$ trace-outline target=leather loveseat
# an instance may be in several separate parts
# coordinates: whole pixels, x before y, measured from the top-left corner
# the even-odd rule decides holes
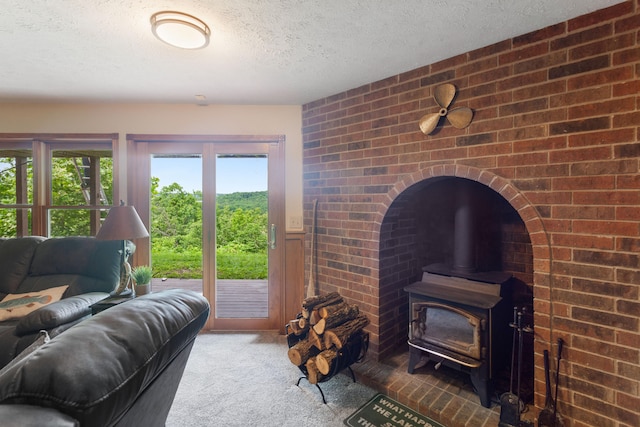
[[[41,330],[46,330],[51,338],[57,335],[91,314],[90,305],[107,297],[118,287],[123,263],[123,241],[103,241],[90,237],[75,237],[47,238],[34,236],[31,237],[0,239],[0,342],[0,369],[37,339]],[[12,303],[6,301],[6,297],[19,299],[23,297],[23,305],[38,308],[33,311],[18,318],[10,316],[14,309]],[[40,307],[33,304],[40,303],[49,297],[36,294],[50,289],[63,290],[60,300]],[[133,252],[136,246],[127,241],[128,251]]]
[[[107,309],[84,320],[38,347],[23,358],[18,357],[0,372],[0,426],[88,426],[92,427],[113,426],[164,426],[185,366],[196,336],[204,325],[209,313],[209,304],[203,296],[192,291],[168,290],[139,297]]]

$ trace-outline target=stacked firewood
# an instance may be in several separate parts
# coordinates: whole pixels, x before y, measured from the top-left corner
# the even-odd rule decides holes
[[[348,304],[336,291],[322,296],[314,296],[306,298],[302,303],[302,310],[299,316],[288,323],[290,334],[288,341],[295,344],[291,345],[288,351],[288,356],[291,362],[306,372],[307,378],[311,384],[316,384],[331,374],[340,362],[341,349],[347,345],[351,337],[362,332],[362,330],[369,322],[368,318],[360,313],[357,305]]]

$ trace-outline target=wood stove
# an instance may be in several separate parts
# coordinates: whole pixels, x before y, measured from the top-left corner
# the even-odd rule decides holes
[[[504,327],[508,325],[508,300],[502,297],[508,294],[508,285],[512,275],[502,272],[486,273],[482,275],[483,281],[437,274],[430,271],[424,271],[421,280],[403,288],[409,295],[410,318],[409,331],[409,352],[410,356],[408,372],[413,374],[419,362],[426,357],[436,363],[436,367],[443,365],[468,373],[483,406],[491,407],[492,379],[505,358],[504,346],[497,345],[499,337],[505,333]]]

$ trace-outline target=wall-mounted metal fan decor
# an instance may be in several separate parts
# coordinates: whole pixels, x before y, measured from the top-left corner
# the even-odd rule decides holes
[[[443,84],[436,87],[434,91],[434,98],[436,102],[441,108],[438,113],[426,114],[420,119],[419,126],[422,132],[427,135],[433,132],[437,126],[441,118],[444,117],[455,127],[459,129],[465,128],[471,123],[473,116],[473,111],[467,107],[458,107],[448,111],[448,108],[454,99],[456,94],[456,87],[452,84]]]

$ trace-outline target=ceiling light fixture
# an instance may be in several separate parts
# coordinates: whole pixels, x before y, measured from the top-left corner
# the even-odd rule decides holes
[[[152,15],[150,20],[153,34],[160,40],[172,46],[184,49],[198,49],[206,47],[209,43],[210,36],[211,32],[207,24],[198,18],[191,15],[175,11],[162,11]]]

